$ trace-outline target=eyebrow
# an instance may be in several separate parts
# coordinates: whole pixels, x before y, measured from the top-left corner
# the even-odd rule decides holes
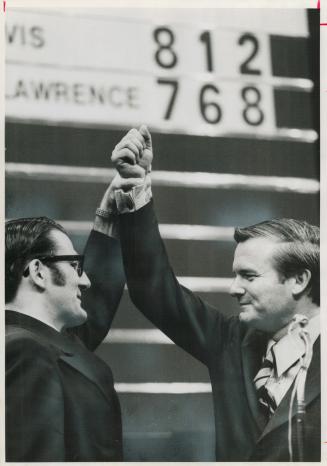
[[[232,272],[236,274],[237,273],[242,275],[246,274],[253,273],[257,274],[259,272],[255,269],[251,268],[246,268],[234,269],[233,267]]]

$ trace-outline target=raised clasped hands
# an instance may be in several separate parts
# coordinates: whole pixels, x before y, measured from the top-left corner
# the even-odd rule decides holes
[[[147,189],[151,184],[149,173],[151,172],[151,166],[153,155],[151,136],[146,126],[142,125],[138,130],[134,128],[129,131],[115,147],[112,153],[111,159],[118,172],[111,182],[103,196],[100,206],[101,209],[112,212],[116,212],[115,191],[121,189],[127,192],[136,186],[145,185]]]
[[[134,128],[129,131],[115,147],[112,153],[111,159],[120,176],[125,179],[132,178],[145,178],[148,173],[151,172],[151,165],[153,157],[152,141],[150,133],[145,125],[142,125],[138,130]]]

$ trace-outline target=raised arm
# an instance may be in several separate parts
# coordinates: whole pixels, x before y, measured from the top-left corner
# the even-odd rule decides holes
[[[223,333],[225,326],[229,325],[229,320],[187,289],[179,284],[170,265],[163,242],[160,236],[158,226],[153,207],[153,202],[149,200],[149,195],[148,182],[149,175],[147,175],[143,195],[139,196],[137,192],[127,194],[121,191],[116,192],[116,197],[118,208],[122,213],[119,217],[119,232],[127,281],[129,291],[131,298],[140,311],[165,333],[178,345],[203,362],[208,363],[208,348],[212,346],[213,339],[219,340],[219,332]],[[122,176],[127,172],[129,177],[133,172],[133,167],[137,160],[152,160],[152,146],[151,137],[146,128],[142,127],[138,130],[131,130],[114,150],[112,159]],[[140,153],[136,154],[134,149],[138,143],[147,151],[145,159],[140,149]],[[124,200],[129,196],[135,203],[130,208]],[[132,162],[128,167],[123,166],[128,159]]]
[[[140,210],[130,214],[123,214],[120,218],[120,235],[124,262],[129,292],[132,300],[141,312],[177,344],[202,362],[207,364],[209,356],[208,349],[212,345],[213,339],[218,338],[217,332],[221,331],[224,321],[222,315],[190,291],[179,284],[169,263],[165,248],[159,233],[158,227],[153,208],[153,203],[151,202]]]
[[[83,294],[83,306],[88,312],[88,321],[80,327],[74,329],[89,349],[94,350],[103,340],[109,331],[120,302],[125,282],[125,276],[122,261],[120,245],[117,235],[117,218],[114,197],[114,189],[124,187],[128,189],[143,181],[137,180],[122,180],[118,174],[106,191],[97,210],[92,231],[88,239],[85,249],[85,270],[91,282],[91,287]]]

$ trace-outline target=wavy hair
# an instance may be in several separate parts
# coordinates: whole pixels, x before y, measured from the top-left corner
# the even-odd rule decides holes
[[[234,238],[237,243],[243,242],[251,238],[263,237],[272,239],[281,244],[273,259],[277,271],[284,277],[288,278],[306,269],[310,270],[311,274],[311,278],[307,288],[307,293],[315,304],[320,305],[320,228],[305,221],[285,218],[264,221],[247,227],[235,227]]]
[[[35,255],[42,254],[47,255],[55,252],[56,245],[49,235],[52,230],[58,230],[66,234],[64,228],[53,220],[46,217],[31,217],[29,218],[21,218],[7,221],[5,225],[5,299],[6,303],[12,301],[15,297],[27,263]]]

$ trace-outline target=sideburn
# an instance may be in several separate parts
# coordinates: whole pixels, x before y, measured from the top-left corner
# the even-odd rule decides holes
[[[50,267],[52,278],[53,284],[57,286],[65,286],[66,284],[66,279],[64,275],[60,269],[58,268],[57,264],[48,264],[49,269]]]

